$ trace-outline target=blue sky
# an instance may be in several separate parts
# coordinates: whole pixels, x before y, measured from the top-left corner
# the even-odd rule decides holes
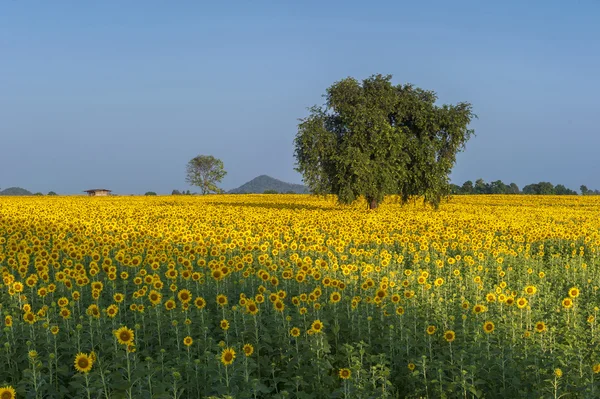
[[[101,186],[122,194],[190,188],[185,183],[185,163],[196,154],[211,154],[223,160],[228,174],[221,186],[230,190],[262,173],[297,184],[302,178],[294,169],[293,142],[298,119],[307,115],[306,107],[322,103],[322,95],[330,84],[349,75],[361,79],[375,73],[393,74],[395,83],[409,83],[438,92],[440,103],[471,102],[479,119],[472,124],[477,134],[459,157],[451,178],[456,183],[479,178],[524,184],[546,180],[576,189],[582,184],[600,189],[599,159],[600,137],[598,125],[600,81],[600,1],[386,1],[374,2],[330,1],[239,1],[215,2],[150,0],[138,1],[0,0],[0,187],[21,186],[33,191],[72,193]]]

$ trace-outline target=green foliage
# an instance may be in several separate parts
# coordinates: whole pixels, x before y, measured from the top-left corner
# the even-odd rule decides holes
[[[541,183],[526,185],[528,186],[523,187],[523,194],[544,195],[577,195],[577,191],[571,190],[560,184],[555,187],[552,183],[546,182],[539,182]]]
[[[577,195],[577,192],[568,188],[561,184],[555,186],[551,183],[547,182],[542,182],[535,184],[526,185],[521,192],[515,183],[511,183],[507,185],[500,180],[494,181],[490,183],[486,183],[483,179],[479,178],[473,186],[472,180],[467,181],[461,186],[455,185],[451,185],[451,194],[522,194],[545,195]],[[585,188],[587,195],[594,192]]]
[[[296,193],[300,194],[309,193],[305,186],[298,184],[293,184],[284,182],[266,175],[262,175],[257,177],[237,188],[229,191],[229,193],[235,194],[248,193],[263,193],[267,190],[273,190],[282,193]]]
[[[465,143],[474,132],[467,127],[474,116],[470,103],[438,106],[436,94],[407,84],[394,86],[391,82],[391,75],[374,75],[360,82],[353,78],[347,78],[335,83],[327,89],[325,106],[312,106],[309,116],[301,120],[295,140],[295,154],[299,170],[312,193],[318,194],[337,194],[340,203],[351,203],[363,195],[371,208],[376,207],[386,194],[400,194],[404,203],[414,196],[423,196],[427,202],[437,206],[443,196],[449,193],[448,176],[455,161],[456,153],[464,148]]]
[[[278,194],[278,191],[276,190],[266,190],[262,193],[265,194]]]
[[[55,193],[57,192],[51,191],[46,195],[51,196],[56,196],[59,194]]]
[[[217,193],[223,192],[218,188],[216,184],[220,182],[225,176],[227,172],[224,170],[224,166],[222,161],[210,155],[199,155],[189,161],[187,165],[187,171],[186,182],[201,189],[202,194]]]
[[[11,187],[4,190],[0,191],[0,195],[7,196],[29,196],[33,194],[29,191],[25,189],[18,187]]]
[[[156,192],[150,191],[148,192],[147,192],[143,195],[148,196],[156,196],[157,194]]]

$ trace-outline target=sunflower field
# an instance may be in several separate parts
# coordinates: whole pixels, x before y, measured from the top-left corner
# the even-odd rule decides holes
[[[0,199],[0,310],[3,327],[0,333],[0,399],[29,398],[477,398],[600,397],[600,334],[598,325],[600,272],[600,198],[544,196],[454,196],[436,211],[418,202],[402,206],[391,196],[375,211],[366,210],[366,203],[339,207],[334,199],[299,195],[217,195],[197,197],[24,197]]]

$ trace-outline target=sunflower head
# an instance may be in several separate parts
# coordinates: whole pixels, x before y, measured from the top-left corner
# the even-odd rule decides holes
[[[224,348],[221,354],[221,361],[223,365],[228,366],[232,364],[235,358],[236,353],[234,349],[232,348]]]
[[[451,330],[447,330],[444,334],[444,337],[446,341],[450,343],[454,341],[455,339],[455,332]]]
[[[125,326],[122,327],[115,331],[115,336],[120,344],[129,346],[133,344],[134,338],[134,331],[130,329]]]
[[[246,356],[248,357],[252,355],[254,351],[254,347],[250,344],[245,344],[243,347],[243,351]]]
[[[74,363],[75,369],[79,372],[84,373],[88,373],[92,368],[93,361],[92,360],[87,354],[82,353],[78,353],[75,358]]]
[[[15,389],[11,386],[3,386],[5,387],[0,387],[0,399],[12,399],[16,398],[16,393]]]
[[[490,334],[488,333],[492,333],[494,331],[495,327],[494,323],[490,321],[488,321],[484,323],[483,328],[484,332]]]
[[[351,378],[351,370],[346,368],[343,368],[339,370],[339,374],[338,372],[340,378],[346,380]]]

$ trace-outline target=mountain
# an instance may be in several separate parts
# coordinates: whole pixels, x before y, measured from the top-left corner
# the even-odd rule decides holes
[[[279,193],[285,193],[292,192],[300,194],[308,193],[309,191],[304,185],[287,183],[266,175],[261,175],[235,189],[229,191],[228,193],[234,194],[251,193],[263,193],[268,190],[272,191],[276,191]]]
[[[4,190],[0,191],[0,195],[5,196],[28,196],[33,194],[27,190],[24,189],[19,187],[11,187]]]

